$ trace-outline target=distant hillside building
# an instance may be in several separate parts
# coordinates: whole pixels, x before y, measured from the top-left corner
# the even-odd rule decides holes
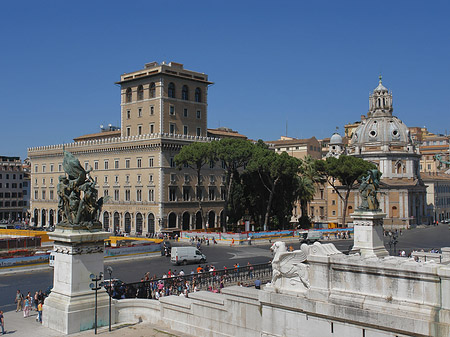
[[[225,194],[223,171],[220,163],[213,163],[205,168],[202,174],[202,187],[198,196],[202,199],[203,218],[199,210],[196,192],[197,181],[195,171],[186,168],[180,171],[175,165],[174,157],[183,146],[196,142],[208,142],[218,137],[232,136],[245,137],[227,129],[207,130],[207,93],[210,82],[206,74],[185,69],[182,64],[173,62],[168,64],[152,62],[145,65],[144,69],[122,75],[117,83],[121,89],[121,128],[103,128],[102,132],[76,137],[74,143],[64,144],[66,150],[72,152],[86,169],[92,166],[100,196],[110,196],[111,200],[106,203],[100,218],[107,230],[135,234],[153,234],[161,231],[168,232],[221,226]],[[55,225],[62,215],[58,214],[56,186],[60,175],[64,174],[62,166],[63,144],[29,148],[28,153],[32,168],[32,193],[31,210],[33,219],[40,226]]]

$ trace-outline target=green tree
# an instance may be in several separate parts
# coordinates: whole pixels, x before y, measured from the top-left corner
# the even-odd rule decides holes
[[[278,154],[268,149],[266,145],[261,142],[259,142],[256,147],[252,158],[248,165],[248,170],[255,171],[260,176],[260,181],[269,194],[264,219],[264,225],[268,224],[274,196],[277,189],[283,182],[286,187],[294,184],[299,170],[300,162],[298,159],[290,156],[285,152]],[[293,200],[281,200],[285,203],[293,202]],[[292,193],[292,198],[295,196]],[[282,199],[281,197],[278,201]]]
[[[211,144],[215,155],[215,159],[222,161],[225,169],[226,185],[226,194],[224,211],[223,216],[224,222],[222,225],[225,230],[228,217],[229,205],[233,203],[231,199],[233,195],[232,191],[233,181],[236,172],[247,164],[252,155],[254,146],[250,141],[236,138],[224,138]]]
[[[202,189],[201,172],[204,166],[209,164],[214,158],[214,154],[213,149],[211,143],[207,142],[196,142],[189,145],[184,146],[181,150],[174,158],[175,162],[180,170],[184,165],[192,169],[196,172],[197,178],[196,194],[196,198],[198,202],[198,208],[200,212],[202,219],[202,226],[206,223],[203,212],[202,205]]]
[[[344,204],[343,215],[342,221],[345,226],[346,222],[346,218],[348,199],[351,191],[360,177],[365,174],[371,169],[377,169],[374,164],[357,157],[342,155],[339,158],[329,157],[324,161],[316,161],[315,167],[319,174],[321,174],[324,179],[326,179],[336,192]],[[338,188],[342,185],[342,189]]]

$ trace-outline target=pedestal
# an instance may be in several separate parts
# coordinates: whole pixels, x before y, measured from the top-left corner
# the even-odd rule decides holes
[[[383,235],[383,220],[386,214],[385,214],[380,211],[363,211],[357,210],[350,216],[353,218],[354,226],[354,244],[351,253],[355,253],[359,252],[363,257],[384,257],[390,255],[384,246]]]
[[[94,328],[95,314],[95,292],[89,286],[91,282],[90,274],[99,275],[104,269],[104,241],[110,234],[106,232],[91,232],[83,230],[74,230],[57,228],[53,233],[49,233],[49,238],[54,240],[54,247],[55,255],[53,288],[43,307],[43,325],[65,334],[69,334]],[[98,291],[97,303],[97,326],[104,326],[109,324],[109,296],[103,288]]]

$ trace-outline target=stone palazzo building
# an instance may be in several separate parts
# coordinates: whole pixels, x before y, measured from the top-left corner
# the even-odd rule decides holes
[[[184,69],[182,64],[172,62],[168,64],[152,62],[145,65],[144,69],[122,75],[118,83],[121,88],[121,130],[109,129],[99,133],[74,138],[74,143],[28,148],[32,174],[31,219],[38,226],[53,226],[61,217],[57,205],[57,191],[58,177],[64,174],[62,164],[64,149],[74,154],[85,168],[93,167],[92,176],[96,179],[99,196],[110,196],[110,200],[104,206],[100,218],[106,230],[130,233],[152,234],[161,231],[169,232],[182,230],[211,228],[220,226],[225,197],[224,172],[221,163],[212,163],[203,169],[200,195],[203,213],[199,211],[196,193],[197,180],[195,171],[188,168],[178,169],[173,159],[183,146],[196,142],[208,142],[217,138],[208,137],[207,122],[207,93],[210,83],[206,74]],[[229,136],[242,136],[231,132]]]

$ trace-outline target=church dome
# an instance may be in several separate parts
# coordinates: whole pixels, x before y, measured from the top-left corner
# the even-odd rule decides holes
[[[378,142],[385,143],[402,143],[406,144],[410,142],[409,131],[406,125],[401,120],[394,116],[382,116],[378,117],[371,117],[363,120],[360,126],[355,131],[351,139],[351,145],[370,145],[367,143],[374,143]]]
[[[341,136],[336,132],[335,132],[330,139],[330,144],[342,144],[343,142],[343,140]]]

